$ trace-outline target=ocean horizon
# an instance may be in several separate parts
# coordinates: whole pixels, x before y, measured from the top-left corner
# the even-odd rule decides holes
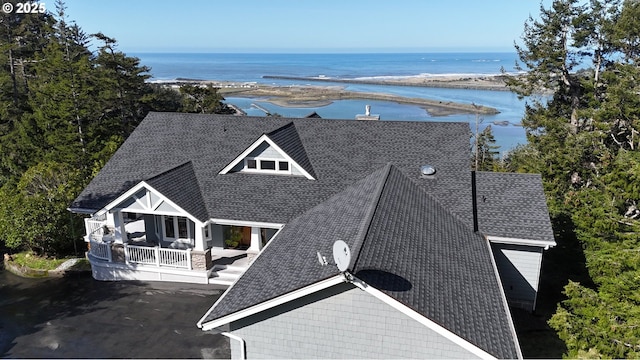
[[[509,91],[501,91],[358,84],[331,83],[331,78],[344,79],[377,79],[422,76],[482,76],[499,75],[503,69],[509,73],[515,73],[516,52],[353,53],[192,53],[140,52],[127,54],[139,58],[142,65],[150,67],[151,81],[161,82],[179,79],[210,80],[256,83],[283,86],[307,85],[324,86],[343,86],[346,90],[368,92],[385,93],[408,97],[426,98],[436,100],[478,104],[493,107],[500,111],[498,115],[483,116],[480,129],[490,125],[502,153],[526,142],[525,130],[519,125],[524,114],[525,102]],[[353,100],[338,100],[324,107],[281,107],[260,98],[227,97],[225,101],[234,104],[252,116],[264,116],[263,112],[251,104],[256,104],[282,116],[289,117],[302,117],[315,111],[324,118],[351,119],[364,112],[365,105],[372,105],[372,113],[380,114],[382,121],[461,121],[471,123],[475,129],[475,115],[459,114],[447,116],[432,116],[420,106],[381,101]],[[265,79],[264,76],[326,77],[327,82],[277,79]],[[507,122],[508,126],[496,126]]]

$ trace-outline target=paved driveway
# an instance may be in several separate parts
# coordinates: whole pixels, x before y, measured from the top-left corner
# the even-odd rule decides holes
[[[23,358],[230,358],[229,340],[222,335],[206,333],[197,328],[195,324],[221,294],[223,290],[211,286],[186,284],[127,282],[100,282],[93,280],[89,274],[79,274],[59,279],[22,279],[0,269],[0,357]]]

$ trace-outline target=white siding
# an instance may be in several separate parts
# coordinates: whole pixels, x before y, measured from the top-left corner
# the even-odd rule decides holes
[[[249,154],[248,157],[257,157],[273,159],[284,159],[284,156],[283,156],[276,150],[270,146],[269,146],[267,142],[264,142],[260,145]]]
[[[436,358],[475,358],[475,356],[439,334],[394,309],[383,302],[361,290],[345,284],[309,296],[236,322],[232,324],[232,333],[244,339],[246,343],[247,358]],[[232,358],[237,358],[239,354],[238,342],[231,339],[231,348]]]
[[[539,247],[506,244],[492,243],[492,248],[496,263],[507,299],[511,305],[533,311],[535,307],[535,303],[538,289],[543,248]]]

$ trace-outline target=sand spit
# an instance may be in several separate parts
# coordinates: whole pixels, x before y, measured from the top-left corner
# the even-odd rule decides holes
[[[346,79],[321,76],[312,77],[279,76],[265,75],[263,79],[271,79],[332,82],[354,84],[382,85],[401,86],[410,86],[444,88],[481,90],[504,91],[509,91],[503,76],[499,75],[428,75],[406,76],[391,76],[375,77],[353,78]]]
[[[259,98],[282,107],[295,107],[299,108],[306,107],[313,108],[326,106],[337,100],[373,100],[386,101],[421,106],[432,116],[444,116],[456,114],[471,114],[492,115],[500,112],[495,108],[474,104],[443,101],[421,98],[405,97],[397,95],[382,93],[351,91],[345,90],[343,86],[335,85],[331,86],[301,85],[269,85],[252,82],[238,82],[207,80],[178,79],[170,82],[162,82],[166,85],[175,86],[186,83],[196,83],[204,85],[210,84],[220,88],[219,92],[224,96]]]

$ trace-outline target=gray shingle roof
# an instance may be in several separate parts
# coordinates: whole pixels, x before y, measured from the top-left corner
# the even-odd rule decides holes
[[[148,184],[189,213],[201,221],[208,221],[208,213],[204,204],[204,200],[200,191],[200,187],[191,161],[190,161],[146,180]]]
[[[69,207],[98,210],[142,180],[164,172],[191,161],[209,218],[216,218],[284,223],[382,166],[390,161],[433,196],[448,204],[450,210],[467,223],[471,223],[471,191],[469,185],[469,126],[463,123],[409,122],[362,122],[351,120],[297,119],[170,113],[150,113],[73,203]],[[260,136],[281,128],[292,122],[315,174],[316,181],[305,177],[241,173],[217,174]],[[427,181],[418,179],[419,167],[423,164],[432,164],[438,168],[437,178]]]
[[[321,266],[317,259],[317,252],[323,254],[331,262],[333,241],[342,240],[352,247],[358,235],[360,227],[375,204],[376,189],[383,183],[387,169],[381,168],[289,222],[263,250],[253,263],[229,290],[225,293],[224,298],[209,314],[205,322],[233,313],[338,274],[336,266]]]
[[[388,165],[376,171],[287,224],[264,250],[247,271],[228,291],[213,308],[203,323],[217,319],[338,274],[336,266],[321,266],[316,259],[316,250],[331,259],[333,241],[342,240],[351,246],[353,259],[350,271],[369,284],[491,354],[503,358],[516,358],[518,354],[506,307],[492,263],[487,241],[449,212],[396,168]]]
[[[293,122],[290,122],[282,127],[271,132],[266,135],[272,140],[299,165],[312,176],[315,178],[316,176],[297,131]]]
[[[503,237],[547,241],[553,242],[554,238],[546,202],[544,195],[541,176],[537,174],[503,173],[490,172],[477,172],[476,176],[477,182],[477,194],[478,222],[480,231],[488,235]]]

